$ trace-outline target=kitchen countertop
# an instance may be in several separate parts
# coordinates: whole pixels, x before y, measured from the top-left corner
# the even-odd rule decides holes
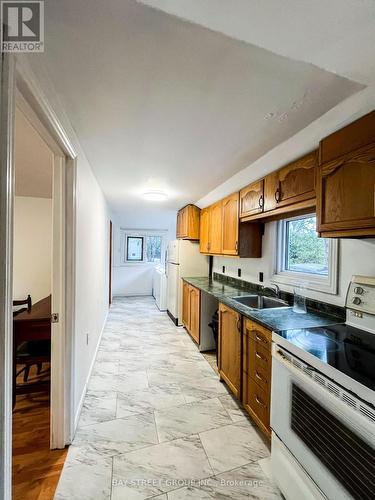
[[[254,309],[239,303],[232,299],[235,297],[254,294],[259,296],[259,292],[252,292],[226,284],[222,281],[211,279],[207,277],[184,277],[183,279],[188,283],[206,293],[213,295],[220,302],[224,304],[248,318],[275,332],[292,329],[301,328],[308,328],[322,326],[327,326],[343,322],[344,321],[340,318],[322,313],[308,311],[305,315],[294,312],[292,307],[288,306],[280,308],[266,309]]]

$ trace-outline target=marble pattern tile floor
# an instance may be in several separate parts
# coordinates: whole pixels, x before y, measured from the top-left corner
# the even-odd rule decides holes
[[[235,500],[245,498],[272,500],[282,499],[263,466],[270,456],[268,444],[241,407],[219,380],[210,360],[201,354],[184,329],[176,327],[165,314],[159,311],[151,297],[118,298],[113,302],[103,334],[83,405],[76,433],[68,454],[55,496],[55,500],[125,500],[155,498],[165,500],[222,498]]]

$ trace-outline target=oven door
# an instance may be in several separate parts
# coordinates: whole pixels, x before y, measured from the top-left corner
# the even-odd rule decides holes
[[[340,399],[339,386],[329,383],[330,389],[322,386],[319,380],[327,382],[325,377],[283,349],[274,344],[273,349],[271,415],[271,426],[276,439],[280,440],[297,462],[328,499],[368,499],[373,498],[375,479],[375,424]]]

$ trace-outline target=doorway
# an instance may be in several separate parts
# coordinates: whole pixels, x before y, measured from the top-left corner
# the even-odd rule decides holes
[[[53,311],[57,310],[60,290],[63,286],[59,265],[62,242],[59,229],[62,217],[60,213],[60,169],[64,154],[55,144],[52,149],[35,125],[35,119],[26,108],[26,103],[19,97],[16,104],[14,153],[15,175],[15,191],[13,217],[13,373],[13,412],[12,455],[13,499],[25,499],[48,495],[58,478],[64,462],[66,450],[51,450],[51,448],[64,448],[65,443],[59,443],[59,429],[53,429],[53,423],[58,417],[58,408],[52,399],[52,392],[58,390],[59,379],[63,377],[59,360],[59,343],[56,334],[60,336],[61,328],[56,329],[51,320]]]

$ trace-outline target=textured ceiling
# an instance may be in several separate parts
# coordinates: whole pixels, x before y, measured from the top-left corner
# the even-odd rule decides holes
[[[138,208],[142,192],[150,188],[161,188],[167,191],[170,199],[162,205],[167,209],[175,209],[202,196],[322,115],[337,104],[363,87],[359,84],[305,62],[297,61],[191,23],[130,0],[63,0],[50,0],[46,5],[46,52],[35,57],[42,58],[89,161],[112,209],[118,211]]]

